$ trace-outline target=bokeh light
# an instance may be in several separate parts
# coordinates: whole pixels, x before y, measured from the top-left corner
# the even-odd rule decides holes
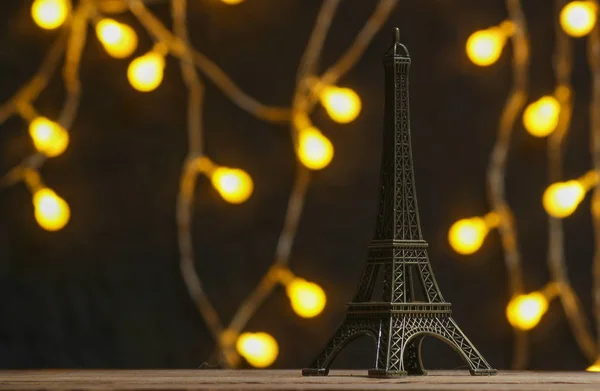
[[[35,147],[38,151],[49,157],[55,157],[63,153],[66,149],[69,143],[69,134],[64,128],[57,123],[45,117],[40,116],[31,121],[29,128],[29,132]]]
[[[68,15],[70,6],[68,0],[35,0],[32,5],[31,10],[31,14],[34,21],[39,27],[46,29],[55,29],[61,26],[65,21]]]
[[[164,75],[165,59],[163,55],[155,52],[150,52],[133,60],[130,64],[128,68],[127,74],[129,82],[134,89],[143,92],[148,92],[157,88],[162,82]]]
[[[234,204],[239,204],[245,202],[251,195],[254,189],[252,178],[244,171],[240,169],[235,169],[224,167],[220,167],[215,169],[211,176],[211,181],[214,187],[219,193],[225,201]]]
[[[560,24],[564,32],[573,37],[582,37],[590,33],[593,29],[597,19],[597,8],[593,1],[572,1],[563,7],[560,13]]]
[[[270,335],[264,332],[251,333],[245,332],[240,335],[236,344],[236,349],[240,355],[244,357],[249,364],[258,368],[262,368],[270,366],[276,359],[279,352],[279,348],[276,340]]]
[[[560,105],[556,98],[552,96],[545,96],[528,105],[524,111],[523,116],[523,123],[526,130],[532,135],[538,137],[543,137],[552,133],[557,128],[560,111]]]
[[[320,314],[326,306],[326,295],[323,289],[318,285],[300,278],[294,278],[286,287],[286,291],[291,303],[293,310],[300,316],[306,318],[314,317]]]
[[[587,368],[586,371],[591,372],[600,372],[600,360],[599,358],[596,362]]]
[[[468,38],[466,45],[466,52],[470,60],[475,64],[481,66],[488,66],[494,64],[499,59],[506,40],[505,36],[500,29],[490,28],[491,29],[477,31]]]
[[[116,58],[125,58],[131,55],[136,50],[138,42],[137,33],[129,26],[111,19],[106,18],[99,21],[96,25],[96,33],[98,38],[109,55]]]
[[[35,210],[35,219],[41,227],[49,231],[56,231],[62,229],[68,222],[70,218],[70,209],[67,203],[52,190],[48,188],[43,188],[36,191],[33,196],[33,202]]]
[[[353,90],[349,88],[341,88],[333,86],[325,86],[320,93],[320,99],[321,103],[326,110],[331,119],[339,123],[348,123],[357,118],[361,110],[362,104],[358,94]]]
[[[449,231],[448,236],[449,242],[451,246],[457,253],[465,255],[474,253],[480,248],[488,232],[488,228],[483,218],[476,217],[459,220],[452,225]]]
[[[297,151],[298,157],[301,163],[308,168],[314,170],[319,170],[324,168],[332,161],[334,154],[334,149],[332,143],[317,129],[313,127],[309,127],[301,130],[299,134],[298,146]]]
[[[507,307],[506,311],[506,315],[509,322],[513,327],[523,330],[529,330],[533,328],[537,325],[548,308],[548,299],[540,292],[534,292],[522,295],[518,295],[512,298]]]
[[[576,180],[571,180],[566,182],[560,182],[550,185],[545,191],[543,195],[543,205],[547,213],[552,216],[558,218],[563,218],[572,214],[583,199],[586,191],[582,184]]]

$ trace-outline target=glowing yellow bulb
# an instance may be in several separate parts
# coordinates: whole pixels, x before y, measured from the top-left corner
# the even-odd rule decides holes
[[[466,255],[476,252],[481,246],[488,232],[488,228],[484,219],[479,217],[474,217],[472,218],[462,219],[454,223],[449,230],[448,237],[450,245],[457,253]]]
[[[239,336],[236,344],[236,348],[239,354],[247,360],[249,364],[255,367],[262,368],[270,366],[277,358],[279,350],[276,340],[270,335],[264,332],[252,333],[245,332]]]
[[[226,201],[235,204],[239,204],[245,202],[251,195],[253,191],[253,182],[250,176],[244,171],[240,169],[235,169],[224,167],[218,167],[213,173],[211,177],[212,184],[215,188]]]
[[[335,121],[339,123],[348,123],[354,120],[360,113],[362,104],[360,99],[356,92],[348,88],[341,88],[332,86],[328,86],[322,89],[320,96],[321,103],[327,111],[330,117]]]
[[[221,0],[222,2],[226,4],[233,5],[238,4],[244,1],[245,0]]]
[[[68,222],[70,218],[70,209],[67,203],[49,188],[42,188],[34,193],[33,198],[33,202],[35,210],[35,219],[41,227],[49,231],[56,231],[62,229]]]
[[[138,41],[137,35],[133,29],[129,26],[118,22],[112,19],[105,18],[99,21],[96,26],[96,33],[98,38],[109,55],[116,58],[124,58],[129,56],[134,52],[137,47]]]
[[[291,303],[293,309],[300,317],[309,318],[316,316],[322,312],[326,304],[326,295],[322,288],[318,285],[300,278],[294,278],[286,287],[286,291]]]
[[[317,129],[313,127],[309,127],[301,130],[299,136],[297,153],[300,161],[305,166],[310,169],[315,170],[323,169],[333,160],[334,150],[332,143]]]
[[[470,60],[477,65],[482,66],[488,66],[496,62],[500,56],[506,40],[506,33],[500,28],[497,27],[484,30],[477,31],[468,38],[466,45],[466,52]]]
[[[67,147],[69,142],[69,136],[67,131],[60,125],[44,117],[40,116],[31,121],[29,128],[29,132],[34,144],[35,148],[49,157],[55,157],[63,153]]]
[[[591,372],[600,372],[600,358],[596,360],[596,362],[587,368],[586,371]]]
[[[538,137],[543,137],[549,135],[556,129],[558,122],[560,110],[560,104],[553,96],[545,96],[534,102],[528,105],[524,111],[523,116],[523,123],[527,131],[532,135]]]
[[[161,84],[164,75],[165,59],[160,53],[151,52],[133,60],[129,65],[127,73],[128,79],[133,88],[142,92],[148,92],[154,90]]]
[[[514,327],[523,330],[527,330],[531,329],[537,325],[542,317],[548,309],[548,300],[541,292],[533,292],[532,293],[523,295],[518,295],[512,298],[507,307],[506,311],[506,315],[510,324]]]
[[[563,218],[572,214],[583,199],[585,195],[585,189],[580,182],[573,180],[565,182],[560,182],[550,185],[545,191],[543,195],[543,205],[547,213],[556,218]]]
[[[55,29],[62,25],[66,19],[69,12],[69,5],[68,0],[35,0],[32,5],[31,12],[32,17],[36,24],[42,28],[47,29]]]
[[[563,30],[569,35],[575,37],[582,37],[588,34],[594,27],[597,18],[596,11],[597,13],[596,5],[591,1],[572,1],[563,8],[560,13],[560,23]]]

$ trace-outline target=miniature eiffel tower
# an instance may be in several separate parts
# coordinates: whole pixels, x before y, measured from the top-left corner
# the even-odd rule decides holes
[[[376,357],[375,368],[368,371],[369,377],[385,377],[426,374],[421,361],[421,342],[425,336],[434,336],[447,343],[459,353],[469,366],[471,375],[492,375],[496,373],[462,332],[451,316],[451,304],[445,301],[439,289],[428,258],[427,250],[428,244],[423,239],[420,225],[413,169],[409,120],[408,71],[411,62],[408,51],[399,41],[399,30],[395,29],[395,42],[384,55],[385,79],[385,110],[379,204],[375,236],[369,246],[368,257],[358,292],[348,307],[347,316],[323,351],[310,366],[301,372],[306,376],[327,375],[332,361],[345,345],[361,335],[369,335],[376,339]],[[382,299],[376,301],[372,298],[377,276],[381,271],[383,275]],[[422,289],[423,301],[417,301],[414,290],[417,280]],[[413,272],[418,277],[413,280]]]

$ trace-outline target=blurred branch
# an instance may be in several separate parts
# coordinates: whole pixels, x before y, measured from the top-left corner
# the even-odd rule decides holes
[[[568,277],[564,246],[564,237],[562,220],[549,215],[549,236],[548,265],[552,278],[557,284],[559,296],[572,332],[579,347],[588,360],[593,361],[595,357],[595,342],[584,314],[579,299],[572,286]],[[562,149],[563,143],[570,126],[572,111],[572,88],[571,84],[572,60],[572,51],[570,39],[563,31],[557,17],[555,23],[555,39],[554,70],[557,87],[554,94],[560,105],[560,113],[557,127],[548,139],[548,162],[549,182],[554,183],[562,180]],[[556,16],[564,6],[569,0],[556,0],[555,4]]]
[[[245,93],[213,62],[207,57],[185,42],[171,33],[146,7],[141,0],[128,0],[128,4],[131,11],[155,39],[168,45],[171,54],[181,58],[185,55],[190,56],[200,71],[209,79],[235,104],[242,109],[263,120],[270,122],[284,122],[289,120],[290,116],[290,111],[285,108],[267,106],[259,102]]]
[[[504,258],[508,272],[511,295],[515,295],[523,292],[523,280],[520,256],[517,244],[516,230],[512,213],[505,196],[505,173],[508,149],[514,124],[527,99],[527,74],[529,63],[529,44],[525,17],[519,0],[506,0],[509,18],[515,24],[515,32],[511,37],[514,52],[512,65],[514,82],[511,92],[505,104],[499,123],[497,139],[492,151],[488,168],[488,196],[493,210],[501,216],[499,230],[504,251]],[[527,361],[526,333],[515,329],[515,348],[513,360],[513,369],[525,368]]]
[[[588,39],[588,58],[592,79],[592,97],[590,105],[590,128],[592,164],[596,173],[600,173],[600,28],[597,22]],[[593,288],[594,310],[596,321],[596,356],[600,358],[600,183],[597,183],[593,190],[591,211],[593,223],[594,231],[595,252],[593,262]],[[594,1],[597,8],[598,2]]]
[[[176,205],[176,211],[180,260],[180,269],[182,277],[189,294],[206,324],[214,340],[219,344],[223,327],[218,315],[215,309],[204,291],[202,283],[196,269],[193,247],[191,221],[194,192],[198,173],[196,162],[203,156],[203,132],[202,109],[204,97],[204,86],[199,77],[193,64],[190,53],[185,51],[180,58],[180,66],[184,83],[188,91],[187,125],[188,139],[188,152],[183,165]],[[187,0],[172,0],[171,7],[174,30],[178,38],[187,45],[189,44],[186,19]]]

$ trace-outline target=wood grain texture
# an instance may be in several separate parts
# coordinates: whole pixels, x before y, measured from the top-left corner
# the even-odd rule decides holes
[[[19,370],[17,371],[0,371],[0,389],[23,390],[43,389],[56,390],[233,390],[438,390],[600,390],[600,374],[581,372],[528,372],[500,371],[497,376],[487,377],[472,377],[465,371],[431,371],[428,376],[393,379],[371,379],[366,377],[366,371],[333,370],[328,377],[302,377],[299,370]]]

